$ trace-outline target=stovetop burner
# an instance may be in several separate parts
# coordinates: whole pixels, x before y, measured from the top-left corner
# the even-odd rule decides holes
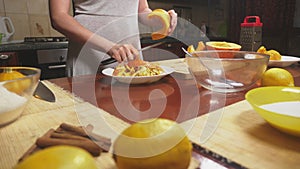
[[[25,37],[24,40],[24,42],[65,42],[69,40],[65,37]]]

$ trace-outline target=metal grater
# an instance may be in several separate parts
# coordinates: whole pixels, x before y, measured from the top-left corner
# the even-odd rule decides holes
[[[241,47],[242,45],[242,50],[247,51],[257,51],[257,50],[262,44],[262,25],[264,25],[260,22],[260,18],[257,16],[246,16],[243,23],[241,23],[240,42]]]

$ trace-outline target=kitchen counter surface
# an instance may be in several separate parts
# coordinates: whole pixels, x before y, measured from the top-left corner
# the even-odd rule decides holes
[[[13,42],[0,44],[0,52],[15,52],[25,50],[32,50],[51,49],[57,49],[66,48],[68,47],[68,43],[67,41],[61,42],[30,42],[17,41]],[[187,44],[185,45],[195,44],[199,41],[201,40],[197,39],[178,39],[171,37],[164,38],[163,40],[152,40],[150,36],[144,36],[146,37],[141,37],[141,44],[150,45],[158,42],[163,41],[166,43],[174,43],[179,42]],[[205,39],[202,40],[205,41]]]
[[[280,169],[285,168],[298,168],[300,159],[299,139],[279,132],[267,124],[250,106],[244,99],[245,91],[231,95],[215,93],[198,86],[188,72],[184,59],[162,60],[158,63],[175,68],[175,72],[154,83],[141,85],[129,85],[120,83],[111,78],[102,74],[52,79],[48,81],[43,81],[56,96],[56,103],[47,102],[33,98],[21,117],[13,123],[0,128],[0,137],[1,141],[0,152],[0,163],[2,169],[10,169],[17,163],[19,158],[35,143],[36,139],[40,137],[51,128],[55,129],[62,123],[85,126],[89,124],[93,127],[93,131],[102,136],[113,139],[131,123],[143,119],[160,117],[177,120],[187,131],[188,136],[194,146],[193,159],[197,164],[197,168],[205,169],[266,168]],[[111,152],[96,157],[98,168],[116,169]],[[300,64],[295,64],[285,68],[292,73],[296,86],[300,86]]]
[[[67,48],[68,46],[68,42],[25,42],[15,42],[17,43],[13,43],[1,44],[0,47],[0,52],[13,52],[25,50],[33,50],[50,49],[56,49]]]

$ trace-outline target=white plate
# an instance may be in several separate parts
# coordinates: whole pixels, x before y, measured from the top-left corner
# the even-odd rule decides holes
[[[300,57],[287,56],[283,56],[282,55],[281,60],[269,60],[268,66],[273,67],[286,67],[291,65],[296,62],[300,61]]]
[[[120,82],[131,84],[142,84],[155,82],[159,80],[165,76],[170,74],[175,71],[174,69],[169,67],[163,66],[160,67],[164,70],[164,73],[160,74],[161,75],[149,76],[138,76],[134,77],[124,76],[113,76],[113,73],[114,69],[112,68],[107,68],[102,71],[103,74],[114,78]]]

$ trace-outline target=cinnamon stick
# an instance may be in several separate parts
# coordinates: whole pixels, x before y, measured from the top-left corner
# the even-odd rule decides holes
[[[111,144],[111,140],[102,136],[96,134],[91,131],[95,128],[91,125],[87,125],[86,127],[78,126],[74,126],[66,123],[62,123],[56,130],[52,129],[50,129],[41,137],[37,139],[35,144],[31,146],[19,160],[19,162],[26,158],[28,156],[35,152],[40,150],[40,149],[52,146],[59,145],[65,145],[76,146],[84,149],[94,156],[98,156],[100,155],[102,151],[108,151],[110,148]]]
[[[62,123],[60,126],[60,128],[68,132],[75,133],[73,134],[81,136],[85,137],[88,137],[87,133],[86,133],[82,127],[77,127],[66,123]]]
[[[88,138],[84,137],[71,134],[67,133],[59,133],[55,131],[56,132],[51,133],[51,136],[49,137],[54,138],[68,139],[79,140],[89,140]]]
[[[94,156],[99,156],[102,151],[102,150],[97,144],[90,140],[86,139],[87,140],[73,139],[57,138],[45,137],[41,137],[37,139],[36,144],[38,147],[43,148],[60,145],[67,145],[79,147],[84,149],[89,152]]]

